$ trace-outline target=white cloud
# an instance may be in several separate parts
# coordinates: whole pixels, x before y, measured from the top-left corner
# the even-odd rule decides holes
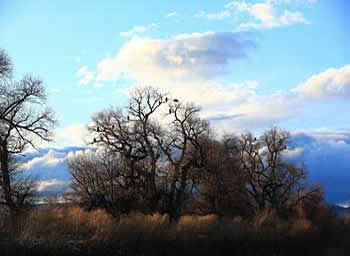
[[[45,154],[41,156],[37,157],[36,157],[25,163],[21,165],[21,169],[22,168],[26,170],[31,169],[39,165],[42,166],[47,166],[51,167],[56,166],[60,163],[62,163],[65,159],[64,155],[60,154],[55,151],[51,149]]]
[[[37,191],[40,192],[41,192],[50,188],[55,188],[65,186],[69,184],[69,181],[58,180],[56,179],[53,179],[49,180],[39,181],[38,184]]]
[[[299,147],[294,147],[296,148],[287,149],[283,151],[283,155],[288,158],[293,158],[298,157],[303,153],[304,149],[305,148]]]
[[[256,44],[252,34],[247,32],[229,33],[206,32],[180,35],[167,39],[134,38],[125,43],[116,56],[103,59],[98,65],[97,82],[108,80],[117,80],[124,76],[147,85],[157,86],[169,92],[175,97],[181,100],[194,102],[202,107],[202,117],[212,120],[215,127],[222,132],[229,132],[268,127],[279,125],[284,121],[301,116],[307,104],[313,104],[309,96],[305,98],[304,86],[293,90],[264,95],[259,93],[258,82],[253,80],[234,84],[224,84],[217,82],[215,78],[223,75],[230,70],[234,70],[234,64],[237,59],[245,58]],[[260,13],[261,19],[269,20],[269,10]],[[346,72],[336,72],[342,75],[337,81],[348,81],[344,77]],[[285,19],[287,20],[298,18],[297,17]],[[326,84],[332,88],[335,86]],[[246,8],[243,4],[241,8]],[[291,14],[286,12],[286,16]]]
[[[231,15],[231,14],[228,10],[224,10],[217,13],[207,13],[203,11],[201,11],[195,15],[195,17],[200,18],[205,18],[211,20],[222,20],[230,17]]]
[[[253,18],[253,21],[244,22],[239,25],[237,30],[262,29],[266,29],[292,25],[297,24],[310,24],[310,22],[305,18],[301,12],[297,11],[290,11],[286,9],[280,14],[275,6],[280,3],[291,3],[295,1],[288,1],[284,0],[282,1],[269,1],[254,3],[248,3],[244,1],[234,1],[224,6],[227,7],[226,8],[235,12],[236,13],[246,13],[249,17]]]
[[[131,37],[137,35],[143,34],[147,32],[148,31],[153,30],[158,27],[158,24],[153,23],[145,26],[136,25],[132,27],[129,31],[120,32],[120,36],[125,37]]]
[[[114,58],[108,57],[101,61],[98,65],[98,70],[97,81],[108,80],[116,80],[126,74],[138,81],[155,84],[171,81],[186,81],[212,78],[225,73],[231,61],[246,57],[250,49],[256,46],[254,39],[250,39],[248,34],[244,33],[227,33],[207,32],[203,33],[184,34],[176,36],[166,40],[158,39],[134,38],[126,43]]]
[[[62,191],[66,190],[71,181],[71,177],[67,169],[66,163],[67,159],[71,156],[79,153],[74,152],[94,152],[86,147],[80,147],[72,146],[74,147],[52,148],[41,148],[35,151],[25,153],[21,158],[22,162],[21,167],[27,177],[33,177],[38,180],[38,192],[49,191]]]
[[[177,12],[171,12],[166,15],[166,16],[170,18],[171,17],[173,17],[178,16]]]
[[[334,68],[331,68],[325,71],[315,75],[310,78],[297,87],[294,91],[300,94],[313,99],[317,100],[321,100],[339,98],[350,98],[350,65],[346,65],[338,69]]]
[[[87,85],[88,84],[93,80],[94,80],[95,76],[95,72],[89,71],[87,66],[84,66],[80,68],[77,73],[77,76],[79,80],[79,84],[83,85]]]
[[[314,75],[296,88],[284,93],[277,93],[269,95],[262,95],[258,93],[254,86],[250,89],[244,86],[236,90],[226,88],[229,92],[227,95],[233,94],[240,95],[241,101],[231,101],[225,104],[225,100],[220,101],[220,97],[217,93],[211,92],[212,100],[217,99],[218,105],[224,107],[218,111],[218,107],[209,107],[214,116],[234,116],[229,121],[222,117],[222,121],[217,121],[217,125],[223,130],[228,130],[234,128],[237,130],[246,129],[244,128],[252,129],[262,127],[268,127],[272,125],[279,125],[280,122],[296,117],[300,116],[303,112],[306,106],[312,104],[317,100],[323,100],[344,98],[349,98],[350,94],[350,65],[337,69],[329,69],[319,74]],[[333,130],[330,134],[327,130],[319,130],[312,135],[315,136],[326,138],[328,136],[338,136],[336,143],[333,144],[334,147],[343,147],[343,140],[350,137],[348,133],[335,133]]]
[[[311,137],[319,141],[328,143],[330,145],[342,145],[344,146],[344,142],[346,142],[345,144],[349,144],[349,150],[350,148],[350,131],[348,130],[343,130],[339,129],[337,130],[331,129],[324,127],[308,130],[299,130],[294,133],[299,134],[306,134]]]
[[[292,12],[287,10],[286,9],[280,17],[279,18],[279,22],[278,20],[279,26],[284,26],[296,24],[310,24],[310,22],[304,18],[303,14],[299,12]]]
[[[73,159],[79,156],[86,155],[92,155],[96,154],[96,152],[89,149],[85,149],[85,150],[72,151],[67,154],[67,159]]]
[[[339,206],[345,208],[350,208],[350,200],[349,200],[336,204]]]
[[[253,129],[273,126],[298,115],[303,110],[303,106],[300,102],[298,98],[294,98],[287,94],[285,95],[277,93],[270,95],[262,95],[258,93],[258,86],[256,81],[248,81],[238,84],[223,85],[219,83],[205,81],[200,83],[193,82],[189,83],[173,83],[165,88],[173,97],[185,102],[193,102],[201,107],[201,117],[209,120],[219,135],[226,133],[239,132],[249,129]]]
[[[213,115],[215,122],[213,123],[215,128],[222,133],[241,132],[248,129],[248,130],[269,127],[278,125],[283,121],[285,121],[294,117],[301,113],[303,105],[300,104],[299,99],[290,97],[288,94],[284,95],[278,93],[270,95],[259,95],[256,90],[252,90],[249,96],[245,98],[243,97],[240,102],[230,102],[226,107],[221,109],[221,114],[217,112]],[[220,101],[218,97],[218,105]]]
[[[84,146],[85,144],[84,138],[85,139],[87,135],[87,131],[85,125],[79,124],[74,124],[69,126],[57,129],[56,134],[55,132],[55,137],[54,142],[55,140],[55,146],[59,147],[76,146]]]

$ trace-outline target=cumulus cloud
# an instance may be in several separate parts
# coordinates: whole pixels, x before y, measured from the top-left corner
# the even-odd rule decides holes
[[[303,111],[303,106],[298,103],[300,101],[296,98],[291,98],[287,95],[277,93],[270,95],[260,95],[254,90],[249,98],[244,98],[241,103],[233,102],[227,106],[227,110],[223,109],[221,114],[218,113],[209,119],[214,120],[213,125],[220,133],[241,132],[245,130],[258,129],[274,126],[279,126],[283,122],[299,115]],[[225,116],[229,118],[218,119],[218,117],[225,117]]]
[[[258,94],[259,86],[257,81],[245,81],[247,82],[229,84],[225,85],[213,82],[191,83],[179,83],[173,84],[174,86],[166,88],[174,98],[187,102],[189,101],[201,106],[201,110],[200,114],[202,118],[208,119],[219,135],[234,132],[241,132],[246,130],[257,129],[279,125],[282,122],[299,115],[303,110],[304,106],[298,97],[291,97],[289,93],[284,94],[280,93],[270,94]]]
[[[115,57],[107,57],[98,64],[98,71],[97,80],[116,80],[124,75],[128,75],[138,81],[147,82],[158,84],[168,80],[179,81],[204,78],[204,79],[213,78],[226,72],[229,65],[233,60],[241,59],[247,57],[249,50],[256,47],[256,43],[251,34],[245,33],[229,33],[208,32],[204,33],[198,33],[178,35],[167,40],[159,39],[135,38],[126,43]]]
[[[334,68],[331,68],[325,71],[315,75],[308,79],[296,88],[294,91],[300,94],[313,99],[318,100],[330,99],[339,98],[350,98],[350,65],[346,65],[338,69]]]
[[[219,83],[217,78],[226,74],[233,69],[236,61],[247,58],[257,45],[256,34],[249,32],[226,33],[214,32],[207,32],[203,33],[183,34],[166,39],[136,38],[129,39],[114,57],[108,56],[98,63],[96,80],[98,84],[103,81],[127,78],[141,83],[159,87],[171,93],[174,97],[188,101],[194,102],[202,107],[202,117],[213,121],[214,126],[222,132],[270,127],[303,114],[305,106],[314,102],[309,98],[316,93],[309,88],[317,88],[324,95],[326,90],[328,96],[321,96],[321,100],[332,95],[344,95],[339,88],[348,88],[348,68],[343,68],[334,72],[324,71],[333,74],[314,79],[324,73],[315,75],[293,90],[268,94],[260,94],[258,88],[258,82],[253,80],[237,83]],[[238,3],[235,7],[242,10],[249,9],[260,20],[268,22],[275,19],[275,3],[267,1],[261,5],[242,2],[232,2],[226,8],[232,8],[233,3]],[[287,10],[280,15],[282,23],[286,24],[293,19],[297,20],[298,16]]]
[[[58,149],[58,148],[71,147],[81,147],[85,146],[90,142],[85,124],[80,124],[76,123],[78,124],[73,124],[55,129],[54,134],[53,141],[48,142],[46,141],[40,140],[40,138],[34,138],[34,144],[37,148],[41,149],[50,147]],[[103,98],[95,97],[91,96],[91,97],[86,98],[86,102],[93,103],[101,100]],[[28,147],[25,149],[25,153],[31,153],[36,151],[33,147]]]
[[[38,192],[57,191],[62,191],[66,190],[70,183],[71,177],[66,167],[66,163],[70,156],[74,155],[74,152],[85,152],[88,148],[80,147],[65,147],[60,149],[54,148],[42,148],[36,151],[31,152],[21,156],[22,163],[21,167],[25,174],[30,177],[35,177],[38,181]],[[92,152],[94,150],[92,149],[87,150]]]
[[[77,76],[79,80],[79,84],[83,85],[87,85],[88,84],[93,80],[94,80],[95,76],[95,72],[89,71],[88,67],[86,66],[84,66],[80,68],[77,73]]]
[[[59,190],[63,190],[63,188],[69,185],[69,181],[60,180],[54,179],[49,179],[51,180],[39,181],[38,184],[37,191],[39,192],[43,192],[47,190],[51,190],[49,191],[55,190],[55,191]]]
[[[145,25],[146,26],[137,25],[133,26],[129,31],[120,32],[120,36],[125,37],[131,37],[137,35],[143,34],[147,32],[148,31],[153,30],[158,27],[158,24],[152,23],[153,24]]]
[[[278,125],[282,122],[298,116],[303,113],[305,106],[314,102],[309,99],[315,95],[322,95],[322,99],[332,96],[340,96],[349,95],[348,89],[349,85],[348,66],[337,70],[326,71],[312,77],[293,90],[265,95],[258,93],[258,81],[248,81],[238,84],[218,83],[215,78],[225,74],[229,68],[232,70],[237,59],[246,58],[250,52],[257,45],[253,34],[244,32],[236,33],[225,33],[207,32],[181,35],[166,39],[135,38],[128,41],[121,49],[115,57],[107,57],[98,64],[97,81],[110,80],[116,80],[126,76],[134,80],[160,87],[171,93],[175,97],[196,103],[202,107],[202,117],[212,120],[217,129],[221,131],[252,129]]]
[[[80,150],[72,151],[67,154],[67,159],[73,159],[79,156],[86,155],[93,155],[97,152],[96,151],[89,149],[82,149]]]
[[[157,87],[160,89],[169,92],[173,97],[178,99],[182,102],[192,102],[201,107],[200,117],[210,120],[216,131],[221,134],[228,132],[240,132],[247,129],[252,129],[272,126],[297,115],[302,111],[303,106],[298,103],[300,99],[291,97],[287,94],[276,93],[271,95],[263,95],[258,93],[259,85],[257,81],[246,81],[241,83],[223,84],[212,81],[205,81],[199,82],[194,81],[183,83],[172,83],[164,87]],[[126,91],[122,90],[127,96],[132,87]]]
[[[202,116],[213,121],[214,127],[223,133],[231,131],[239,132],[246,129],[255,129],[279,125],[283,122],[302,115],[304,113],[305,107],[314,103],[314,99],[325,100],[331,98],[344,98],[349,96],[350,88],[348,80],[350,80],[344,67],[329,75],[314,75],[300,86],[289,91],[276,93],[265,95],[258,93],[258,82],[254,81],[238,84],[223,87],[217,84],[201,84],[201,86],[193,85],[187,88],[183,88],[179,85],[171,91],[186,99],[191,99],[203,106]],[[317,133],[320,135],[326,136],[327,133]],[[336,136],[333,132],[327,136]],[[328,74],[331,73],[327,71],[322,73]],[[338,137],[345,134],[337,134]],[[338,140],[338,144],[343,143]],[[322,94],[322,97],[317,96]]]
[[[42,166],[46,167],[55,166],[64,161],[64,156],[51,149],[45,154],[37,157],[36,157],[28,161],[21,165],[21,169],[22,168],[26,170],[34,168],[39,166],[43,167]]]
[[[228,10],[224,10],[216,13],[207,13],[204,11],[200,11],[199,13],[195,14],[195,17],[199,18],[203,18],[211,20],[222,20],[230,17],[231,15],[231,14]]]
[[[169,18],[178,16],[177,12],[171,12],[166,15],[168,18]]]
[[[184,85],[178,84],[169,90],[180,99],[190,100],[197,103],[202,106],[202,117],[207,118],[212,121],[214,126],[222,132],[232,131],[241,131],[247,129],[254,129],[279,125],[284,121],[299,117],[304,113],[305,107],[314,103],[314,100],[324,100],[338,98],[347,98],[350,94],[350,86],[349,65],[337,70],[331,69],[313,76],[296,88],[289,91],[281,92],[265,95],[258,93],[258,81],[248,81],[244,83],[227,85],[222,85],[214,82],[192,83]]]
[[[72,124],[72,125],[64,127],[57,129],[55,133],[54,144],[57,147],[78,146],[83,146],[87,143],[85,143],[85,139],[87,135],[87,131],[85,125],[81,124]]]
[[[285,9],[281,12],[277,10],[276,5],[283,3],[291,3],[296,1],[268,1],[268,0],[264,2],[250,3],[243,1],[234,1],[225,5],[226,8],[236,13],[244,13],[254,20],[250,21],[244,22],[239,25],[237,30],[262,29],[267,29],[298,24],[310,24],[310,22],[305,18],[301,12],[297,11],[290,11],[287,9]]]
[[[294,158],[298,157],[303,153],[304,149],[301,147],[297,147],[293,148],[289,149],[289,148],[283,151],[283,155],[288,158]]]

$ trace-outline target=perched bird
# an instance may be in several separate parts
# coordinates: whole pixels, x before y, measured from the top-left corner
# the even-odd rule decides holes
[[[100,130],[99,126],[97,126],[97,132],[101,131]]]
[[[112,129],[114,129],[114,125],[112,125]]]
[[[130,118],[128,114],[127,119],[129,122],[130,120]]]
[[[165,102],[169,101],[168,100],[167,96],[165,99]]]
[[[169,110],[169,114],[173,113],[172,112],[170,108]]]
[[[256,137],[254,137],[254,141],[256,141]]]

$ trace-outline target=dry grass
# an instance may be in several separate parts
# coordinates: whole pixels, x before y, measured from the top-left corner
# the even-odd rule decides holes
[[[342,251],[349,249],[346,240],[342,242],[334,242],[339,237],[350,237],[350,219],[344,219],[330,229],[322,226],[316,226],[301,213],[288,222],[279,218],[274,211],[268,209],[259,213],[251,220],[244,220],[240,217],[226,217],[219,219],[216,215],[198,216],[183,216],[177,224],[169,226],[168,216],[159,214],[147,215],[136,213],[122,216],[118,219],[112,217],[103,210],[97,210],[88,212],[78,207],[69,207],[67,208],[55,208],[33,211],[14,222],[8,221],[8,216],[0,216],[0,227],[5,230],[10,242],[4,243],[4,237],[0,235],[0,247],[7,245],[4,255],[47,255],[48,251],[50,255],[184,255],[223,255],[227,250],[236,255],[305,255],[312,252],[313,255],[327,255],[322,253],[330,248],[342,248]],[[10,246],[14,246],[11,251]]]

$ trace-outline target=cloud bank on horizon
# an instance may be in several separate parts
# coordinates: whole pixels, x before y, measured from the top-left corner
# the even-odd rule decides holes
[[[320,183],[325,190],[325,195],[327,202],[335,204],[340,204],[348,202],[350,198],[350,192],[348,188],[350,177],[348,158],[350,154],[350,131],[330,131],[325,129],[310,131],[299,131],[293,134],[290,142],[290,146],[284,154],[287,160],[298,163],[304,162],[307,168],[310,184],[316,183]],[[85,147],[67,147],[59,149],[55,148],[47,149],[40,149],[39,151],[27,154],[23,161],[22,167],[28,175],[39,178],[38,191],[44,193],[61,193],[69,190],[70,180],[70,175],[67,169],[66,164],[67,160],[81,154],[94,154],[96,149]]]

